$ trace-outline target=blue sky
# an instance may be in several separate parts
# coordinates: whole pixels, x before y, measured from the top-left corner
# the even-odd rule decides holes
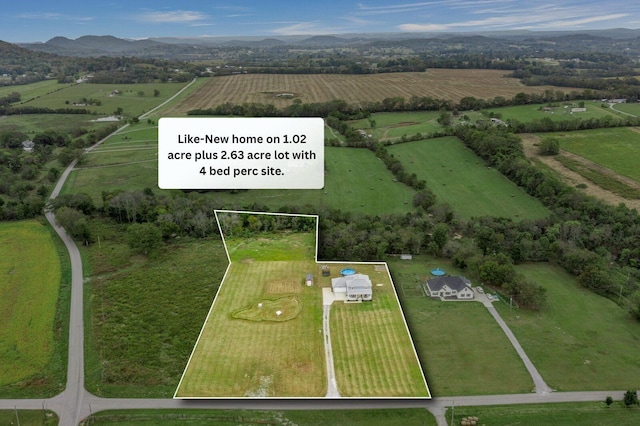
[[[282,35],[363,33],[370,32],[461,32],[529,29],[541,31],[616,28],[640,28],[640,3],[636,0],[438,0],[418,1],[362,0],[358,1],[344,0],[247,0],[207,1],[185,0],[101,0],[65,1],[35,0],[17,1],[3,0],[0,15],[0,40],[15,42],[45,41],[55,36],[75,38],[85,35],[113,35],[123,38],[217,36],[258,36],[277,37]]]

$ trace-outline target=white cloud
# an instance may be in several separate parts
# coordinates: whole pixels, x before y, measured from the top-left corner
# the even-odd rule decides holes
[[[17,18],[28,19],[53,20],[59,20],[81,22],[91,21],[95,17],[83,16],[79,16],[57,13],[43,12],[38,13],[26,13],[18,15],[17,14]]]
[[[198,11],[174,10],[176,11],[152,11],[143,13],[136,16],[137,20],[154,23],[190,23],[207,19],[210,17]]]

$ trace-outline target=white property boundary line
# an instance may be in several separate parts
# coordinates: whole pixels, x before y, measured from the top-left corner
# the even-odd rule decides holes
[[[218,213],[230,213],[243,214],[266,215],[316,218],[316,224],[315,247],[314,259],[315,263],[330,264],[375,265],[383,265],[385,269],[393,290],[396,302],[399,310],[414,353],[415,361],[419,367],[424,385],[429,395],[428,397],[341,397],[341,399],[362,400],[387,400],[391,399],[410,400],[426,400],[433,399],[425,377],[404,313],[400,304],[397,292],[387,264],[386,262],[360,262],[338,261],[318,261],[319,219],[318,215],[280,213],[254,212],[250,211],[228,210],[214,210],[214,213],[225,250],[227,256],[228,264],[220,284],[206,318],[173,396],[173,399],[184,400],[249,400],[253,399],[276,400],[292,400],[296,399],[307,400],[321,400],[332,399],[325,397],[263,397],[259,398],[251,397],[177,397],[177,393],[185,376],[204,330],[211,315],[212,311],[221,289],[225,281],[231,265],[231,260],[220,222],[218,217]]]

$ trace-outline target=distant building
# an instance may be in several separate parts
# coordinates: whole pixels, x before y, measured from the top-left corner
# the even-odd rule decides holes
[[[335,295],[345,295],[347,301],[372,301],[372,283],[368,276],[363,274],[354,274],[332,279],[332,290]]]
[[[472,284],[468,279],[463,276],[443,276],[430,279],[426,282],[426,290],[430,297],[445,299],[474,299],[474,292],[472,288]]]
[[[583,107],[584,108],[580,108],[576,107],[577,108],[571,108],[571,113],[580,112],[586,112],[587,110],[587,108]]]
[[[33,141],[29,140],[26,140],[22,142],[22,144],[23,150],[27,152],[32,152],[34,148],[35,145]]]

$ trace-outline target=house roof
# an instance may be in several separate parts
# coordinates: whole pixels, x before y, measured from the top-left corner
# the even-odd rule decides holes
[[[353,275],[345,276],[332,279],[332,289],[342,288],[346,288],[347,292],[370,293],[372,292],[372,284],[368,276],[364,274],[355,274]]]
[[[465,288],[471,286],[471,282],[467,278],[463,276],[445,276],[433,278],[427,281],[427,286],[431,292],[437,292],[441,290],[446,284],[449,288],[458,292],[462,291]]]

